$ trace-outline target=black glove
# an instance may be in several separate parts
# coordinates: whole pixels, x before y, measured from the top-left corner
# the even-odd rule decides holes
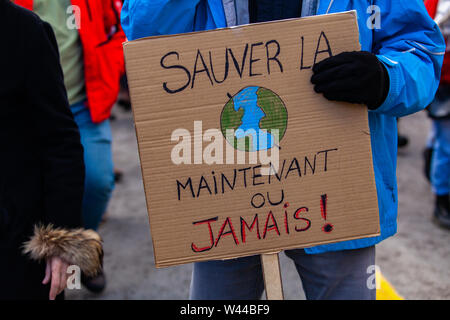
[[[344,52],[326,59],[314,65],[313,70],[314,74],[310,81],[315,85],[314,88],[317,93],[322,93],[328,100],[343,101],[353,103],[358,103],[367,105],[369,109],[374,110],[378,108],[385,100],[389,91],[389,76],[387,70],[374,54],[362,51],[363,52]]]

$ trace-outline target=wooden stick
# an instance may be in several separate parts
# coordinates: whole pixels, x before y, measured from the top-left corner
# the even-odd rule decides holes
[[[284,300],[283,292],[282,283],[278,253],[272,253],[270,254],[262,254],[261,257],[265,288],[267,300]]]

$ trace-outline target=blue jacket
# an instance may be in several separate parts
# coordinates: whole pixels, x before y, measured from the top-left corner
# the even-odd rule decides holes
[[[397,229],[397,206],[398,202],[396,178],[397,144],[397,129],[396,118],[414,113],[424,108],[431,102],[438,87],[445,48],[445,42],[439,29],[429,16],[421,0],[303,0],[302,15],[333,13],[351,10],[357,10],[362,50],[374,53],[384,64],[389,74],[390,82],[389,92],[385,101],[377,110],[368,112],[374,168],[380,216],[381,235],[377,237],[354,240],[319,246],[305,249],[307,253],[317,253],[372,246],[395,234]],[[222,0],[188,0],[184,1],[166,0],[126,0],[122,12],[122,23],[127,37],[131,40],[147,36],[171,34],[220,28],[227,26]],[[379,11],[380,28],[369,27],[368,22]]]

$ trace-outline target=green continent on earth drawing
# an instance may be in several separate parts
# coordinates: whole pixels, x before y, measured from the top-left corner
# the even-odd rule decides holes
[[[221,129],[223,134],[227,140],[235,149],[243,151],[257,151],[269,149],[278,145],[281,140],[284,136],[287,128],[287,111],[283,102],[280,97],[270,90],[262,87],[250,86],[252,87],[245,87],[229,100],[223,109],[221,117]],[[231,133],[227,137],[227,130],[232,130]]]

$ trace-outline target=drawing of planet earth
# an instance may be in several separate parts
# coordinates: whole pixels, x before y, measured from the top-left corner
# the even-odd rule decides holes
[[[287,128],[287,122],[288,116],[286,107],[280,97],[272,91],[266,88],[255,86],[250,86],[244,88],[231,98],[224,107],[221,116],[221,130],[226,139],[235,149],[248,152],[266,150],[278,145],[284,136]],[[276,135],[278,132],[278,140]]]

